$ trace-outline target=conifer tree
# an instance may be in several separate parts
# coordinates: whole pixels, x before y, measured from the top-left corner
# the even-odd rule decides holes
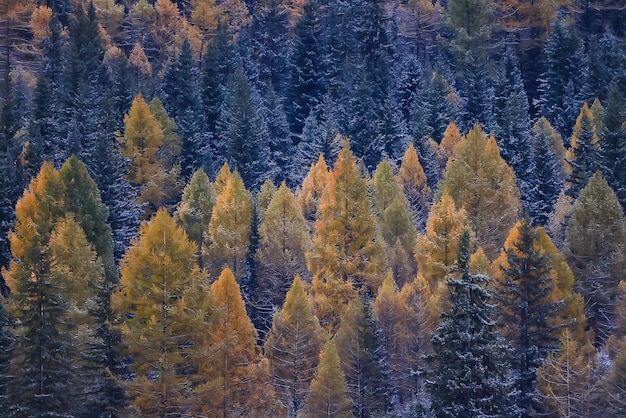
[[[577,198],[580,192],[587,184],[592,175],[600,168],[599,161],[599,150],[600,146],[599,139],[594,125],[593,116],[587,104],[588,103],[584,103],[576,121],[570,143],[570,148],[566,158],[570,168],[570,172],[566,182],[567,188],[566,193],[573,198]]]
[[[270,85],[267,92],[263,108],[265,121],[267,126],[269,158],[275,166],[275,168],[272,178],[277,182],[287,181],[289,185],[293,185],[299,177],[295,173],[297,164],[291,155],[292,141],[284,109],[280,99]]]
[[[226,267],[210,288],[215,300],[215,309],[206,336],[208,343],[208,352],[199,370],[200,374],[206,378],[206,383],[197,390],[201,398],[200,411],[207,416],[258,416],[273,410],[274,393],[269,385],[267,363],[262,358],[261,351],[256,342],[257,334],[247,314],[240,289],[231,270]]]
[[[351,403],[348,395],[345,377],[340,365],[340,361],[334,340],[330,339],[324,346],[320,354],[319,363],[311,384],[301,415],[303,418],[316,417],[352,417]]]
[[[197,367],[206,355],[203,339],[207,332],[210,303],[206,287],[196,263],[196,246],[188,240],[187,234],[170,217],[164,209],[160,209],[149,223],[142,224],[139,237],[128,250],[122,262],[120,291],[113,295],[113,305],[117,313],[124,318],[121,328],[124,352],[133,360],[128,369],[135,374],[135,378],[124,382],[131,397],[132,413],[152,415],[183,414],[194,397],[193,387],[201,382]]]
[[[479,126],[475,125],[467,135],[466,140],[456,148],[456,156],[448,165],[444,174],[444,178],[439,187],[439,193],[448,192],[458,207],[464,206],[470,226],[476,235],[477,245],[482,246],[488,257],[495,257],[507,234],[517,219],[520,209],[520,194],[513,171],[504,161],[501,157],[494,138],[488,138],[484,135]]]
[[[445,131],[442,139],[440,143],[437,152],[437,158],[439,165],[441,171],[443,171],[448,162],[455,154],[455,149],[457,144],[460,143],[463,137],[460,132],[456,124],[452,121],[451,121]]]
[[[534,125],[531,132],[532,153],[537,181],[537,185],[531,194],[531,201],[528,209],[528,213],[533,223],[537,225],[546,225],[550,214],[563,187],[565,175],[564,168],[564,155],[560,155],[555,148],[554,143],[563,148],[562,140],[554,137],[558,134],[553,130],[546,118],[540,118]]]
[[[306,253],[310,250],[311,244],[306,224],[300,206],[284,181],[271,200],[259,227],[259,242],[255,257],[257,270],[257,283],[258,287],[255,293],[255,305],[260,311],[265,323],[263,328],[270,329],[271,315],[282,306],[286,294],[293,279],[297,275],[308,277],[308,271],[306,265]]]
[[[624,403],[624,399],[626,392],[626,337],[623,337],[619,343],[618,353],[613,359],[610,369],[604,379],[598,383],[600,399],[603,404],[601,411],[608,416],[622,416],[626,410]]]
[[[409,203],[412,213],[414,223],[418,231],[422,231],[426,223],[430,206],[431,193],[426,176],[422,167],[417,153],[413,144],[409,144],[402,161],[398,174],[398,180]]]
[[[566,231],[567,258],[576,278],[576,287],[585,299],[585,311],[591,325],[596,332],[597,343],[603,343],[614,331],[614,311],[617,288],[626,268],[626,222],[622,208],[612,190],[598,171],[591,178],[574,204]]]
[[[467,219],[463,208],[457,210],[451,196],[444,191],[440,201],[436,202],[431,209],[429,216],[425,234],[418,236],[415,251],[415,256],[418,266],[419,275],[423,277],[430,286],[433,291],[443,282],[449,270],[452,266],[458,253],[461,234],[467,229]]]
[[[590,341],[583,345],[571,337],[569,329],[565,328],[561,334],[559,350],[548,355],[545,364],[537,370],[537,386],[541,399],[542,408],[547,416],[589,416],[591,403],[592,377],[596,352]]]
[[[375,220],[371,212],[365,180],[361,178],[356,162],[347,142],[344,147],[330,175],[330,180],[321,198],[313,239],[313,249],[307,257],[308,268],[313,275],[312,292],[314,310],[322,325],[329,330],[335,330],[348,302],[359,292],[376,289],[380,283],[380,273],[383,266],[382,247],[375,239]]]
[[[608,91],[608,95],[603,116],[604,130],[599,133],[600,139],[600,148],[602,171],[609,184],[613,189],[618,197],[622,207],[626,208],[626,173],[626,164],[624,160],[624,156],[626,152],[626,127],[624,124],[626,121],[626,101],[624,97],[624,92],[615,84],[611,84]]]
[[[265,357],[269,361],[270,381],[276,393],[276,397],[287,411],[287,416],[296,416],[303,405],[319,360],[319,353],[326,337],[307,300],[304,282],[296,275],[290,290],[287,294],[281,310],[276,313],[273,320],[272,329],[268,334],[264,345]]]
[[[391,165],[384,159],[378,166],[372,181],[374,207],[380,232],[387,246],[389,265],[400,285],[414,278],[417,267],[412,256],[416,240],[416,231],[413,223],[408,201],[405,196],[393,173]]]
[[[174,215],[176,220],[183,228],[188,235],[189,239],[197,245],[198,251],[205,245],[205,239],[204,235],[208,230],[209,224],[216,201],[216,193],[207,175],[202,169],[198,169],[194,174],[189,182],[183,191],[182,199]],[[200,253],[197,260],[201,261]]]
[[[323,192],[329,181],[329,172],[323,154],[320,154],[317,162],[312,164],[307,175],[304,179],[298,194],[297,198],[302,208],[305,219],[311,227],[315,221],[320,202]]]
[[[352,409],[355,417],[366,417],[384,414],[388,408],[389,400],[386,378],[380,363],[376,332],[368,304],[361,298],[355,298],[349,304],[334,339],[338,352],[342,369],[346,378],[348,394],[352,401]]]
[[[470,274],[468,264],[470,256],[469,232],[465,231],[461,238],[457,259],[446,280],[449,291],[449,307],[442,312],[440,324],[432,338],[434,352],[432,359],[434,366],[428,385],[430,389],[432,404],[431,409],[436,417],[494,416],[515,416],[514,398],[512,396],[512,380],[509,375],[508,352],[510,348],[498,331],[493,293],[488,288],[490,280],[487,276]]]
[[[223,190],[218,194],[209,225],[207,239],[208,246],[204,248],[205,262],[208,267],[209,273],[212,278],[219,277],[220,273],[225,267],[229,267],[238,280],[247,279],[248,272],[247,258],[250,241],[253,211],[251,194],[245,187],[239,174],[235,171],[227,179]]]
[[[550,257],[538,243],[538,229],[534,229],[527,221],[522,221],[513,228],[506,242],[500,259],[496,261],[496,281],[495,285],[498,303],[498,313],[501,319],[501,332],[510,342],[513,348],[513,354],[510,361],[515,374],[515,388],[519,395],[517,404],[524,417],[539,407],[535,398],[536,371],[543,363],[547,355],[558,348],[558,335],[553,331],[564,325],[557,320],[565,302],[563,297],[555,298],[555,290],[558,284],[556,275],[550,263]]]

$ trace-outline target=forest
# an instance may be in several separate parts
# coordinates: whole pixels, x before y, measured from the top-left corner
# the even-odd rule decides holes
[[[613,0],[0,0],[0,417],[626,417],[626,2]]]

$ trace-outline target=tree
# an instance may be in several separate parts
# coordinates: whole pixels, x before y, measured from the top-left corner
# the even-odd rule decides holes
[[[297,165],[291,154],[293,145],[284,109],[280,99],[275,92],[273,88],[268,88],[264,105],[264,118],[267,125],[269,156],[270,160],[274,163],[276,169],[272,178],[277,182],[287,181],[289,185],[293,185],[298,177],[296,171]]]
[[[448,164],[442,182],[439,187],[439,193],[447,192],[453,199],[457,207],[464,207],[471,228],[476,235],[477,244],[483,248],[488,257],[493,259],[509,231],[516,221],[520,210],[520,194],[513,171],[502,159],[494,138],[487,138],[477,124],[470,131],[467,135],[466,140],[457,146],[455,158]]]
[[[352,401],[352,409],[355,417],[367,417],[383,414],[388,410],[389,402],[389,394],[387,390],[387,381],[380,363],[377,337],[373,320],[371,316],[369,304],[361,298],[355,298],[349,304],[334,339],[340,359],[341,367],[346,378],[347,392]]]
[[[219,276],[224,268],[228,267],[238,280],[246,279],[248,274],[247,256],[250,243],[253,210],[251,194],[245,187],[239,174],[235,171],[227,178],[224,188],[218,194],[209,225],[207,237],[207,246],[203,250],[210,277],[215,278]]]
[[[267,363],[262,359],[261,351],[256,342],[257,334],[246,312],[240,289],[230,268],[225,268],[210,288],[215,300],[215,310],[205,337],[208,342],[208,353],[201,365],[199,371],[207,380],[197,391],[202,399],[200,412],[208,416],[257,416],[273,409],[274,392],[269,385]]]
[[[626,409],[624,402],[624,398],[626,391],[626,383],[624,378],[626,367],[626,337],[623,337],[619,343],[618,353],[613,360],[610,368],[605,378],[599,384],[599,392],[602,400],[606,403],[602,412],[614,416],[622,415]]]
[[[258,190],[265,180],[273,177],[273,162],[269,158],[269,153],[267,145],[267,127],[259,114],[257,105],[253,100],[253,92],[248,80],[240,67],[230,77],[225,89],[224,100],[216,126],[223,151],[224,156],[233,168],[242,173],[245,184],[253,190]]]
[[[205,243],[205,239],[204,235],[208,230],[209,224],[216,201],[216,193],[207,175],[202,169],[198,169],[194,174],[189,182],[183,191],[182,199],[174,215],[174,217],[180,226],[182,226],[191,241],[197,245],[198,251],[198,261],[201,261],[200,251]]]
[[[626,101],[624,97],[624,92],[615,84],[611,84],[608,91],[608,95],[603,115],[604,129],[599,133],[600,141],[600,150],[602,171],[609,184],[613,189],[617,195],[622,207],[626,207],[626,181],[624,155],[626,148],[626,128],[624,124],[626,121]]]
[[[617,287],[626,267],[626,222],[622,208],[612,190],[599,172],[598,172],[592,176],[587,185],[581,192],[574,204],[566,230],[566,239],[567,259],[575,275],[577,289],[585,299],[585,310],[590,324],[596,332],[596,343],[602,344],[614,331],[614,312]]]
[[[306,253],[310,250],[311,244],[305,220],[300,207],[290,190],[284,181],[271,200],[259,227],[259,242],[255,257],[257,269],[257,283],[258,287],[255,296],[255,305],[261,312],[262,316],[267,322],[266,329],[270,328],[269,324],[271,315],[283,305],[284,298],[293,279],[297,275],[308,277],[308,271],[306,265]]]
[[[565,303],[564,297],[558,291],[558,278],[550,261],[550,255],[546,253],[538,238],[542,228],[533,229],[527,221],[521,221],[511,231],[506,241],[500,257],[495,263],[497,271],[495,285],[498,304],[498,314],[502,320],[500,325],[503,336],[509,340],[513,348],[511,364],[515,374],[515,388],[519,395],[517,404],[524,417],[539,407],[535,398],[536,370],[542,366],[548,354],[556,350],[558,346],[558,335],[554,332],[566,324],[558,320]]]
[[[449,307],[442,312],[440,324],[431,339],[434,351],[431,359],[434,365],[428,383],[432,401],[431,411],[438,417],[497,416],[516,416],[512,393],[512,380],[509,374],[508,353],[510,349],[505,339],[499,334],[495,307],[493,303],[494,295],[488,287],[490,280],[487,276],[470,274],[468,264],[470,256],[469,241],[469,234],[467,230],[462,236],[457,259],[446,280],[449,291]]]
[[[165,168],[160,153],[164,138],[163,130],[160,123],[151,111],[140,93],[135,98],[129,112],[124,119],[125,130],[123,136],[118,138],[123,156],[129,159],[129,171],[127,177],[130,183],[140,187],[140,194],[137,199],[138,204],[144,204],[144,217],[148,217],[160,207],[166,198],[162,186],[175,173],[168,173]]]
[[[389,263],[400,286],[414,278],[417,268],[412,256],[416,240],[416,232],[408,202],[387,160],[383,160],[378,166],[372,180],[373,198],[374,208],[378,223],[378,227],[387,246]]]
[[[380,273],[383,265],[381,245],[375,240],[375,220],[371,212],[365,180],[361,178],[356,162],[347,142],[344,147],[330,175],[330,179],[321,199],[313,237],[313,248],[307,257],[307,264],[313,276],[312,290],[313,306],[321,324],[329,330],[335,330],[348,302],[359,292],[376,289],[380,282]]]
[[[583,60],[583,45],[572,19],[566,16],[555,21],[551,28],[549,36],[543,47],[544,64],[545,69],[539,80],[540,99],[538,104],[542,114],[564,138],[570,137],[576,118],[576,111],[581,108],[583,100],[580,95],[583,86],[580,81],[584,79],[581,73],[581,64]]]
[[[9,269],[2,272],[12,292],[8,304],[8,312],[15,321],[11,370],[12,378],[8,392],[11,410],[18,414],[37,415],[72,412],[79,414],[81,410],[87,413],[99,401],[97,394],[85,389],[99,384],[102,377],[93,362],[96,346],[101,344],[100,336],[96,334],[96,322],[92,314],[96,309],[98,293],[102,291],[105,282],[103,266],[80,226],[71,215],[65,218],[65,186],[59,173],[47,161],[16,206],[15,230],[10,234],[11,250],[14,258]]]
[[[592,387],[591,382],[596,352],[590,341],[583,345],[579,344],[571,335],[569,329],[565,328],[561,334],[559,351],[549,354],[544,365],[537,370],[537,388],[541,398],[541,403],[546,415],[553,416],[589,416],[590,408]]]
[[[566,160],[570,167],[570,172],[566,182],[567,188],[566,193],[575,199],[586,185],[591,177],[599,168],[599,150],[600,146],[599,139],[594,124],[593,116],[587,104],[588,103],[584,103],[576,121],[570,143],[570,148]]]
[[[116,313],[124,318],[121,327],[124,353],[132,359],[129,368],[136,378],[124,382],[131,397],[131,404],[133,413],[154,415],[183,414],[194,397],[193,387],[201,382],[198,366],[205,356],[203,339],[207,332],[210,303],[206,287],[196,263],[196,245],[188,240],[187,234],[170,217],[164,209],[160,209],[149,222],[141,225],[139,237],[127,251],[122,262],[120,291],[113,295],[112,300]]]
[[[301,414],[303,418],[324,416],[327,417],[353,417],[352,413],[350,400],[348,396],[345,377],[340,366],[340,361],[334,341],[331,338],[324,346],[321,352],[318,366],[314,376]]]
[[[467,218],[463,208],[457,210],[451,196],[444,191],[440,201],[436,202],[431,209],[426,227],[426,233],[418,235],[415,250],[415,257],[417,261],[419,274],[429,285],[433,292],[443,281],[456,259],[455,254],[459,252],[460,237],[467,228]]]
[[[307,300],[304,282],[296,276],[282,306],[281,310],[274,315],[272,329],[267,335],[264,346],[265,356],[269,362],[270,380],[278,399],[286,410],[288,416],[296,416],[304,404],[305,399],[319,360],[319,353],[326,337]]]
[[[398,180],[402,187],[404,193],[409,202],[413,217],[413,221],[418,231],[423,230],[427,218],[430,205],[431,191],[428,185],[426,176],[422,167],[417,153],[413,144],[410,143],[404,155],[398,174]]]
[[[297,198],[303,210],[303,214],[311,229],[316,219],[317,213],[323,193],[330,179],[328,169],[323,154],[320,154],[317,162],[312,164],[307,175],[302,182]]]
[[[563,188],[565,175],[564,166],[564,148],[561,139],[543,116],[533,126],[531,133],[531,143],[532,149],[531,154],[534,161],[535,173],[537,184],[531,193],[530,202],[528,213],[534,225],[547,225],[552,210]],[[555,145],[561,148],[555,149]]]

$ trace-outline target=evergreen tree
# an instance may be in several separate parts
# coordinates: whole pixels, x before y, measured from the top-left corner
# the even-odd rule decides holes
[[[466,230],[462,237],[457,260],[446,280],[449,291],[449,306],[441,315],[441,321],[432,339],[434,351],[432,358],[434,366],[428,385],[430,389],[432,404],[431,409],[436,417],[494,416],[507,417],[516,416],[512,386],[507,359],[510,348],[502,336],[498,333],[495,307],[493,303],[494,295],[488,288],[490,280],[487,276],[470,274],[468,264],[470,255],[469,244],[469,234]]]
[[[367,417],[381,415],[387,411],[389,403],[386,380],[378,356],[379,351],[377,345],[374,323],[371,317],[369,305],[360,298],[355,298],[349,304],[334,339],[340,359],[341,367],[346,378],[348,394],[352,401],[352,409],[355,417]]]
[[[206,129],[199,91],[197,84],[197,76],[189,41],[184,40],[180,53],[176,61],[170,66],[165,74],[163,82],[164,104],[169,114],[177,124],[177,132],[182,139],[180,155],[181,175],[184,179],[190,178],[195,171],[201,167],[206,171],[210,173],[212,169],[212,158],[208,148],[209,140]]]
[[[290,136],[289,125],[288,125],[285,112],[279,98],[271,87],[268,88],[264,105],[264,118],[266,122],[268,138],[269,159],[275,164],[275,171],[272,177],[274,181],[278,182],[287,181],[289,185],[294,185],[298,177],[296,171],[297,165],[292,156],[292,142]]]
[[[284,298],[293,279],[297,275],[307,278],[306,254],[310,249],[311,244],[306,224],[301,208],[284,181],[271,200],[259,226],[259,237],[258,248],[255,255],[257,270],[257,280],[258,288],[255,294],[255,305],[262,317],[261,329],[270,329],[271,315],[283,305]]]
[[[307,300],[304,282],[296,275],[281,310],[276,313],[273,320],[272,329],[268,334],[264,346],[265,356],[269,362],[270,376],[270,381],[276,393],[277,398],[286,410],[289,417],[296,416],[304,404],[305,399],[319,360],[319,354],[325,335]]]
[[[540,98],[538,102],[538,106],[542,114],[564,138],[570,137],[577,115],[577,110],[581,108],[584,99],[580,95],[583,87],[581,82],[584,78],[581,73],[581,65],[583,61],[583,46],[572,19],[565,17],[555,21],[551,28],[550,34],[543,48],[545,70],[539,79]]]
[[[550,257],[538,243],[539,229],[533,229],[527,221],[523,221],[512,229],[506,243],[500,260],[495,262],[499,269],[496,273],[496,291],[499,304],[498,313],[501,319],[500,326],[504,337],[508,339],[513,347],[513,351],[510,362],[515,374],[515,390],[520,394],[517,403],[523,416],[529,416],[533,410],[541,411],[535,397],[536,370],[543,365],[548,354],[556,350],[558,346],[558,336],[553,331],[564,324],[558,323],[557,319],[564,304],[563,298],[555,300],[556,276],[550,262]]]
[[[225,90],[224,101],[217,124],[217,129],[224,155],[231,166],[242,174],[245,184],[253,190],[258,190],[265,180],[273,176],[273,162],[269,157],[269,153],[267,141],[267,127],[258,111],[248,79],[241,69],[237,69],[230,77]]]
[[[319,363],[311,384],[301,415],[303,418],[316,417],[353,417],[350,400],[348,396],[345,377],[340,366],[340,361],[334,340],[330,339],[324,346],[320,354]]]
[[[566,231],[567,258],[577,280],[577,288],[585,299],[585,310],[590,324],[596,332],[597,343],[603,343],[614,332],[614,312],[617,287],[626,267],[626,222],[622,208],[611,188],[598,171],[589,181],[574,204]]]
[[[321,102],[325,92],[324,80],[323,76],[324,68],[322,64],[323,59],[322,40],[320,18],[321,5],[316,1],[310,1],[305,3],[302,16],[298,21],[294,29],[294,36],[290,67],[289,83],[286,93],[286,104],[287,116],[291,130],[296,136],[302,133],[305,121],[314,107]]]
[[[577,198],[581,190],[584,188],[591,177],[599,168],[599,150],[600,146],[599,139],[595,128],[592,114],[587,104],[585,102],[576,121],[572,135],[567,160],[571,170],[567,179],[567,188],[566,193],[573,198]]]
[[[554,205],[563,187],[565,174],[563,170],[563,160],[559,160],[559,156],[555,150],[553,144],[552,139],[556,133],[551,127],[545,118],[541,118],[534,125],[531,132],[532,155],[537,183],[531,193],[531,200],[529,205],[527,205],[529,215],[534,225],[545,225],[547,224]],[[555,139],[562,141],[559,137]]]
[[[617,195],[622,207],[626,209],[626,173],[626,164],[624,160],[624,156],[626,151],[626,128],[624,124],[626,121],[626,101],[624,98],[624,93],[617,84],[611,84],[608,91],[608,95],[603,115],[604,129],[600,133],[600,148],[602,171],[605,177]]]

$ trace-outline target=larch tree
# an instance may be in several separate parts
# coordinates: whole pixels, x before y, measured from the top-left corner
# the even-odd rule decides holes
[[[329,182],[321,198],[313,239],[313,248],[307,257],[307,263],[313,278],[311,291],[314,309],[322,325],[329,330],[336,331],[340,319],[349,301],[360,292],[377,289],[380,284],[383,265],[383,250],[381,244],[375,240],[375,219],[371,212],[366,183],[361,176],[356,162],[347,142],[344,147],[331,173]]]
[[[326,336],[312,310],[308,302],[304,282],[296,276],[281,308],[274,316],[271,330],[267,335],[264,347],[265,357],[269,363],[270,382],[274,389],[277,399],[286,410],[287,416],[295,417],[302,408],[312,380],[319,361],[319,354]]]
[[[380,232],[387,248],[387,258],[389,262],[389,267],[394,271],[394,275],[400,286],[414,278],[417,268],[412,256],[416,240],[416,231],[408,201],[405,196],[393,173],[392,166],[384,159],[378,166],[371,182],[374,210]]]
[[[160,152],[164,142],[164,133],[160,123],[151,111],[143,97],[140,93],[134,100],[130,110],[124,119],[124,135],[117,138],[121,145],[122,154],[129,159],[129,171],[127,176],[130,183],[141,188],[136,202],[144,205],[144,217],[148,218],[162,205],[166,198],[162,187],[172,174],[166,171]]]
[[[224,267],[228,267],[239,281],[247,277],[248,272],[247,256],[249,250],[253,211],[252,196],[245,187],[241,176],[235,171],[227,179],[223,189],[218,194],[209,225],[206,246],[203,250],[205,261],[211,278],[218,278]]]
[[[330,177],[327,165],[323,155],[321,153],[316,163],[312,164],[307,174],[302,183],[301,188],[297,194],[297,198],[302,208],[305,219],[312,229],[312,227],[316,219],[317,213],[324,190],[328,184]]]
[[[596,332],[597,343],[603,343],[614,331],[614,316],[615,302],[619,281],[623,278],[626,267],[626,222],[622,208],[615,194],[601,174],[598,172],[592,176],[587,185],[581,192],[574,204],[566,230],[566,250],[567,258],[576,278],[575,286],[585,299],[585,311],[591,325]]]
[[[324,346],[320,354],[319,363],[311,384],[301,415],[303,418],[324,417],[333,417],[342,418],[353,417],[350,399],[348,394],[345,377],[340,365],[340,360],[334,340],[330,339]]]
[[[497,313],[493,301],[495,296],[489,288],[490,277],[480,275],[473,275],[469,273],[470,244],[469,234],[467,230],[462,236],[457,258],[454,266],[445,280],[449,289],[449,305],[442,313],[440,323],[431,340],[434,352],[431,358],[433,366],[428,384],[432,401],[431,411],[438,417],[497,416],[515,416],[514,399],[511,395],[513,382],[509,374],[510,367],[508,361],[510,347],[498,331]]]
[[[279,310],[283,303],[286,294],[295,276],[299,275],[305,279],[308,275],[306,264],[306,253],[311,249],[311,243],[304,217],[300,206],[284,181],[271,200],[259,228],[259,241],[256,253],[257,283],[258,287],[255,293],[255,306],[260,312],[264,320],[266,329],[271,329],[271,315]]]
[[[456,146],[462,141],[463,137],[454,121],[450,121],[437,150],[437,159],[441,171],[444,170],[448,162],[454,155]]]
[[[390,399],[386,380],[388,376],[384,376],[383,367],[380,362],[376,331],[371,313],[371,305],[363,298],[355,298],[349,304],[334,339],[338,352],[342,369],[346,378],[348,394],[352,401],[353,413],[355,417],[365,417],[382,415],[389,409]]]
[[[398,174],[398,180],[402,186],[405,195],[409,202],[413,217],[413,221],[418,231],[420,231],[424,228],[430,206],[431,192],[427,182],[427,179],[421,164],[416,150],[412,142],[408,147],[404,155]]]
[[[574,339],[567,327],[562,332],[560,339],[560,347],[558,351],[549,354],[544,365],[537,370],[537,388],[540,398],[540,402],[545,415],[550,416],[590,416],[591,404],[592,381],[596,351],[590,340],[583,345]]]
[[[205,243],[204,235],[208,230],[213,208],[216,202],[216,194],[214,188],[205,172],[201,168],[194,173],[189,182],[183,191],[182,199],[174,215],[177,222],[181,225],[188,235],[189,239],[197,245],[199,252]],[[202,257],[198,251],[198,261],[202,261]]]
[[[195,391],[200,397],[200,413],[210,416],[259,416],[274,408],[274,392],[269,385],[269,378],[267,361],[263,359],[260,348],[257,344],[257,333],[246,312],[240,288],[230,268],[225,268],[210,288],[215,301],[215,307],[208,329],[204,334],[208,350],[198,371],[207,381]]]
[[[415,257],[417,261],[419,275],[424,278],[430,286],[434,292],[444,280],[450,268],[456,259],[461,235],[468,226],[466,214],[463,208],[457,210],[453,198],[445,191],[440,200],[433,205],[429,214],[425,234],[418,236],[415,251]]]
[[[453,199],[456,205],[465,209],[470,226],[476,235],[477,245],[483,248],[488,257],[495,258],[511,227],[515,224],[521,209],[520,194],[513,171],[501,157],[495,139],[486,137],[478,125],[475,125],[466,136],[466,140],[457,146],[455,158],[448,164],[442,181],[439,187],[439,193],[447,192]]]
[[[132,359],[129,369],[135,377],[124,382],[131,398],[131,411],[136,414],[151,415],[184,414],[195,396],[193,387],[201,383],[198,367],[206,355],[204,338],[208,328],[208,321],[211,314],[211,301],[206,283],[196,263],[196,244],[189,241],[187,235],[168,214],[165,209],[160,209],[149,222],[142,224],[139,236],[126,253],[122,261],[120,290],[113,295],[112,300],[115,311],[123,320],[120,326],[123,339],[122,351]]]

